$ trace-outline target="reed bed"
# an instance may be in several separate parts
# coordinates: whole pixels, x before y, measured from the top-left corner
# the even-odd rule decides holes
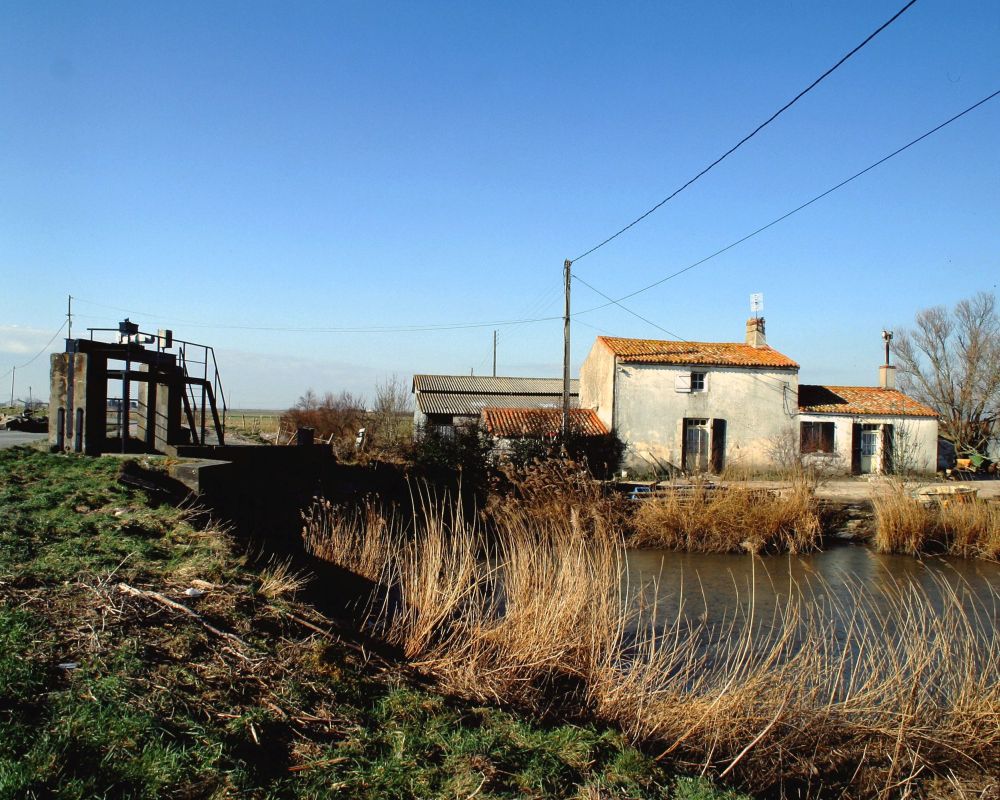
[[[343,513],[323,503],[306,521],[304,536],[309,551],[381,582],[382,592],[370,606],[369,625],[450,692],[564,717],[597,717],[615,723],[645,747],[681,770],[711,774],[753,791],[867,797],[905,796],[934,781],[983,781],[1000,772],[1000,646],[994,625],[1000,596],[994,596],[988,608],[944,584],[931,591],[912,585],[892,585],[867,599],[873,588],[853,587],[849,602],[838,605],[822,587],[803,587],[766,619],[755,612],[752,597],[721,627],[692,621],[682,613],[672,620],[658,620],[655,591],[627,585],[623,541],[587,535],[569,520],[532,522],[529,516],[511,514],[490,531],[440,503],[421,506],[415,525],[404,530],[398,520],[365,513]]]
[[[686,491],[672,491],[642,502],[632,521],[634,534],[630,546],[717,553],[738,552],[780,552],[801,553],[819,549],[821,527],[817,504],[811,485],[800,480],[783,492],[774,492],[737,484],[720,487],[698,484]]]
[[[1000,504],[979,501],[963,502],[954,499],[934,504],[928,504],[909,495],[901,483],[885,486],[872,497],[876,524],[874,547],[880,552],[916,555],[928,553],[945,553],[965,557],[977,557],[996,560],[1000,558]]]

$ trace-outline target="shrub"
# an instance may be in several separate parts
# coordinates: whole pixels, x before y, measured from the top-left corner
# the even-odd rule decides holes
[[[340,451],[353,452],[355,438],[359,429],[364,426],[365,413],[363,399],[345,391],[337,395],[327,392],[321,399],[310,389],[300,397],[295,406],[287,410],[281,417],[281,428],[293,430],[300,428],[313,428],[316,437],[325,440],[331,438]]]

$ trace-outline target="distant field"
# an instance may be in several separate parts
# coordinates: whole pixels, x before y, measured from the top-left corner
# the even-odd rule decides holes
[[[234,430],[250,434],[273,434],[277,432],[283,411],[270,409],[232,409],[227,411],[226,425],[229,430]]]

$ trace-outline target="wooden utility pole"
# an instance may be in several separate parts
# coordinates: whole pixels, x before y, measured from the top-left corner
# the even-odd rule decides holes
[[[562,407],[562,420],[561,427],[563,439],[567,438],[569,431],[570,392],[570,309],[571,261],[567,259],[564,263],[565,301],[564,324],[563,388]]]
[[[497,350],[497,332],[495,329],[493,332],[493,365],[492,373],[493,377],[496,377]]]
[[[67,331],[67,339],[72,339],[72,296],[68,294],[67,315],[67,320],[68,324]]]

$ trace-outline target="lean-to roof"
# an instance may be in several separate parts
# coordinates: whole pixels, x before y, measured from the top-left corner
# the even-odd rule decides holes
[[[807,385],[803,384],[799,386],[799,410],[808,413],[829,413],[855,415],[887,415],[938,417],[938,412],[897,390],[876,387]]]

